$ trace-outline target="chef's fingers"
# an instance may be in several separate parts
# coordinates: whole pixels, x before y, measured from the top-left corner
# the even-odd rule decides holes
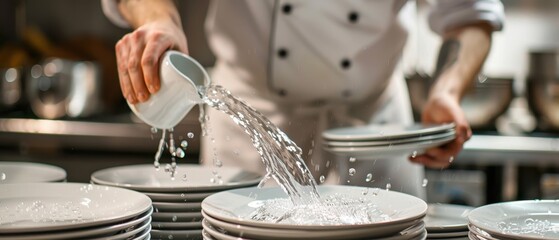
[[[423,154],[423,155],[418,156],[414,157],[410,157],[410,161],[416,163],[423,165],[429,168],[440,169],[446,168],[450,165],[450,161],[440,161],[428,155]]]
[[[425,153],[418,156],[412,156],[409,158],[411,162],[419,163],[431,168],[445,168],[449,166],[453,162],[455,157],[462,149],[464,142],[462,138],[457,138],[450,142],[440,147],[428,149]]]
[[[128,62],[128,72],[130,77],[130,81],[136,97],[138,101],[143,102],[147,101],[149,97],[149,92],[144,81],[144,77],[141,63],[142,55],[144,54],[145,46],[145,31],[137,30],[131,34],[130,39],[130,52]]]
[[[141,60],[141,64],[143,72],[145,78],[145,82],[150,93],[153,94],[157,92],[160,88],[159,65],[159,60],[166,50],[172,48],[172,43],[160,34],[153,34],[148,37],[144,52]]]
[[[128,72],[129,46],[129,35],[127,34],[120,40],[119,40],[115,46],[116,57],[117,61],[117,65],[119,77],[119,81],[121,89],[123,95],[129,103],[134,104],[138,102],[133,91]]]

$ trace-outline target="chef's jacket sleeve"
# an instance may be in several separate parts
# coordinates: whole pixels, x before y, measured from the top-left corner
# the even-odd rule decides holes
[[[132,27],[130,25],[125,19],[120,12],[118,8],[118,0],[101,0],[102,8],[103,12],[108,19],[114,24],[120,27],[124,28],[128,28]]]
[[[443,34],[446,30],[476,22],[487,22],[492,26],[494,31],[498,31],[502,29],[504,24],[504,8],[502,2],[499,0],[435,0],[428,17],[429,25],[433,31],[439,34]]]

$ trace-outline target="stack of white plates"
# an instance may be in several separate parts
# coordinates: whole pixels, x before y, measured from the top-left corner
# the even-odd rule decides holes
[[[23,162],[16,162],[2,161],[0,164],[0,184],[11,183],[29,183],[52,182],[62,182],[66,180],[66,171],[59,167],[46,164],[39,163]]]
[[[365,224],[342,224],[339,218],[340,224],[321,225],[317,224],[294,224],[280,221],[272,222],[262,221],[250,216],[267,200],[278,199],[288,201],[284,192],[279,187],[269,188],[248,188],[225,191],[210,196],[202,202],[202,212],[204,216],[203,227],[203,235],[205,240],[214,240],[301,239],[379,239],[387,240],[406,239],[425,239],[427,234],[423,221],[428,205],[422,200],[413,196],[397,192],[384,190],[350,186],[333,186],[324,185],[317,188],[322,198],[336,195],[355,200],[352,204],[363,204],[364,198],[373,202],[378,212],[365,212],[364,206],[358,206],[359,212],[366,214],[370,218],[381,213],[388,214],[389,220],[372,221]],[[286,213],[285,211],[270,211],[265,216],[278,219]],[[307,219],[312,222],[312,216]]]
[[[414,153],[418,154],[422,153],[425,149],[436,147],[451,141],[455,138],[455,124],[429,125],[415,124],[411,126],[393,125],[371,125],[331,129],[323,132],[324,146],[326,150],[339,155],[358,157],[377,156],[388,156],[401,155],[403,151],[409,155]]]
[[[152,211],[151,200],[144,195],[137,192],[119,188],[76,183],[38,183],[20,184],[0,184],[0,240],[7,240],[72,239],[94,239],[113,240],[128,239],[141,240],[150,239],[151,220],[150,216]]]
[[[98,171],[92,174],[90,182],[97,184],[122,187],[138,191],[148,196],[153,202],[154,209],[151,236],[157,239],[202,239],[202,225],[201,202],[210,195],[217,192],[241,187],[254,186],[262,179],[261,175],[245,171],[239,168],[223,167],[216,169],[199,165],[187,164],[178,164],[174,178],[162,169],[156,170],[152,164],[140,165],[124,166],[111,168]],[[215,173],[219,174],[217,178]]]
[[[529,201],[518,201],[492,204],[480,207],[472,210],[468,217],[469,221],[470,239],[477,240],[500,240],[519,239],[526,240],[535,239],[542,240],[559,239],[559,202],[556,200],[531,200]]]
[[[455,240],[468,239],[468,215],[473,209],[473,207],[448,204],[429,204],[426,217],[424,219],[426,227],[428,239],[448,239]]]

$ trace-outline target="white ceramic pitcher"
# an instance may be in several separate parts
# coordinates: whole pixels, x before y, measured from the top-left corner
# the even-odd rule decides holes
[[[151,95],[148,101],[142,103],[128,104],[132,111],[143,121],[153,127],[164,129],[172,128],[178,124],[194,106],[203,102],[202,97],[198,90],[202,86],[208,86],[211,81],[207,73],[201,64],[191,57],[183,53],[172,50],[168,50],[161,59],[159,73],[161,82],[161,86],[158,92]]]

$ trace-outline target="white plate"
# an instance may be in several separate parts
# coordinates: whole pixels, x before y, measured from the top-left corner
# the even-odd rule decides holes
[[[444,233],[442,232],[438,233],[434,233],[428,232],[428,238],[433,239],[449,238],[462,237],[467,237],[469,232],[470,231],[461,231],[457,232],[452,232]]]
[[[152,222],[152,229],[169,230],[179,230],[198,229],[202,229],[201,221],[196,221],[198,222]]]
[[[141,192],[143,193],[149,197],[154,201],[163,202],[200,202],[205,198],[210,195],[215,193],[216,192],[212,192],[190,193],[161,193]]]
[[[321,234],[321,237],[316,236],[314,237],[310,236],[304,237],[305,236],[295,235],[301,233],[305,234],[305,230],[295,232],[277,229],[272,230],[276,232],[265,232],[272,229],[263,229],[253,228],[257,231],[265,235],[258,237],[246,235],[246,230],[241,237],[235,234],[230,234],[223,229],[216,229],[216,227],[210,224],[209,221],[204,220],[202,223],[204,228],[203,231],[215,239],[220,240],[234,240],[269,239],[273,240],[294,239],[327,239],[332,240],[355,239],[367,239],[353,235],[349,232],[346,232],[346,235],[339,235],[329,236],[325,234]],[[424,239],[425,232],[424,225],[421,221],[419,224],[409,229],[410,230],[409,234],[403,235],[398,234],[394,236],[384,237],[374,237],[375,240],[401,240]]]
[[[0,184],[13,183],[29,183],[52,182],[60,182],[65,180],[67,175],[65,170],[59,167],[46,164],[39,163],[21,162],[8,162],[0,161]]]
[[[323,138],[327,140],[340,141],[356,141],[367,140],[371,141],[376,140],[388,140],[404,138],[417,137],[430,135],[451,130],[456,126],[453,122],[449,124],[433,125],[416,124],[409,126],[397,125],[393,124],[375,125],[371,125],[331,129],[327,130],[322,133]]]
[[[472,234],[474,234],[477,238],[481,238],[489,240],[500,240],[493,237],[488,233],[476,227],[471,224],[468,225],[469,231],[469,235]]]
[[[76,183],[37,183],[33,184],[0,184],[0,229],[0,233],[20,233],[39,232],[80,228],[111,223],[137,216],[151,208],[151,200],[146,196],[137,192],[125,189]]]
[[[214,191],[254,185],[258,184],[262,177],[261,175],[243,170],[239,168],[227,167],[223,167],[216,169],[224,184],[211,183],[211,179],[215,177],[213,173],[214,168],[191,164],[181,164],[177,165],[176,177],[172,179],[169,174],[162,169],[156,170],[152,164],[145,164],[143,165],[135,165],[110,168],[98,171],[92,174],[91,179],[94,183],[105,185],[122,187],[139,191],[156,192],[168,192],[182,193],[206,191]],[[186,181],[182,178],[186,174]]]
[[[202,203],[202,208],[205,213],[217,219],[232,223],[249,226],[288,229],[340,229],[388,226],[396,223],[411,222],[416,219],[424,218],[427,208],[427,204],[422,200],[413,196],[393,191],[387,191],[379,189],[368,189],[363,187],[347,186],[324,185],[316,187],[321,196],[342,195],[346,198],[357,199],[363,198],[363,192],[368,191],[377,192],[377,194],[369,200],[378,207],[378,210],[390,215],[391,220],[366,224],[344,225],[330,225],[326,226],[312,225],[298,225],[283,223],[270,223],[248,219],[247,217],[259,206],[262,201],[281,198],[286,199],[286,195],[280,187],[264,188],[256,188],[258,187],[229,190],[214,194],[207,198]],[[405,228],[405,227],[396,231],[395,233]]]
[[[523,239],[559,239],[559,202],[554,200],[532,200],[528,201],[517,201],[486,205],[475,209],[471,211],[468,217],[470,223],[476,227],[487,232],[496,238]]]
[[[141,226],[132,230],[111,236],[106,236],[98,238],[90,238],[87,240],[126,240],[136,238],[138,238],[146,232],[151,230],[151,226],[150,221],[151,223],[151,218],[148,218]]]
[[[457,232],[468,231],[468,220],[467,215],[474,209],[473,207],[457,205],[447,204],[429,204],[426,217],[424,219],[426,226],[427,231],[431,234],[436,232],[439,233]]]
[[[64,239],[90,238],[97,236],[109,236],[117,234],[125,229],[134,229],[149,218],[152,212],[151,208],[147,212],[143,213],[139,216],[114,225],[105,225],[97,227],[71,230],[67,231],[44,232],[27,234],[15,234],[17,235],[4,234],[0,235],[0,240],[27,240],[31,239],[36,240]]]
[[[362,147],[325,147],[324,149],[335,154],[347,156],[360,157],[381,156],[402,155],[402,153],[406,153],[411,156],[413,153],[420,154],[424,152],[427,149],[443,145],[453,140],[456,136],[449,136],[451,137],[442,138],[435,140],[424,141],[415,143],[401,144],[396,144],[388,146]]]
[[[334,229],[310,230],[288,229],[267,228],[261,227],[254,227],[224,222],[207,215],[203,213],[204,219],[202,222],[204,229],[213,228],[212,230],[222,229],[223,231],[218,230],[218,232],[228,234],[226,235],[237,237],[243,237],[257,239],[328,239],[333,240],[337,239],[341,240],[350,238],[353,239],[360,239],[378,236],[377,229],[364,228],[350,229]],[[420,222],[405,230],[405,235],[398,234],[389,238],[379,238],[382,239],[409,239],[418,236],[424,232],[424,223],[420,221]]]
[[[455,130],[450,130],[452,131],[447,131],[442,133],[426,136],[417,137],[413,138],[409,138],[396,140],[378,141],[325,141],[324,144],[331,147],[361,147],[380,146],[384,146],[398,144],[410,143],[414,143],[431,140],[435,140],[446,137],[455,136]]]
[[[202,217],[202,215],[200,211],[196,212],[153,212],[152,215],[153,221],[164,222],[184,222],[201,221]]]
[[[200,212],[201,208],[201,202],[189,202],[179,203],[171,202],[173,203],[167,202],[154,202],[152,203],[155,209],[159,212]]]
[[[179,240],[186,239],[191,240],[202,239],[202,230],[164,230],[152,229],[151,232],[151,237],[154,239],[163,239],[167,240],[168,239]]]

